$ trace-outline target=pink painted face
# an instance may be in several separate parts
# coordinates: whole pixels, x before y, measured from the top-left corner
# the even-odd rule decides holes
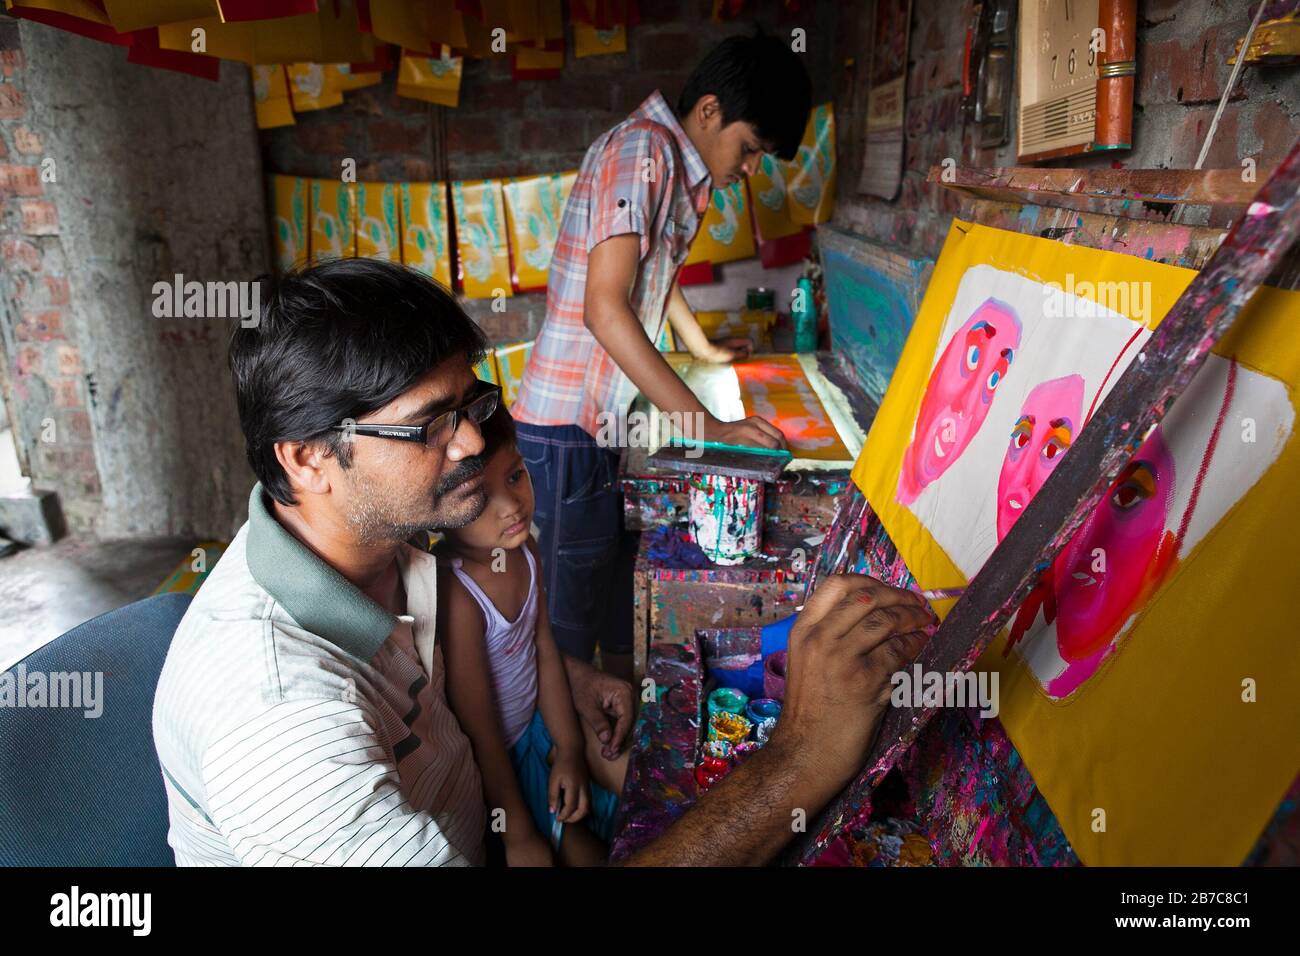
[[[1083,405],[1084,381],[1080,375],[1070,375],[1039,384],[1028,394],[1011,434],[999,477],[996,520],[998,541],[1002,540],[1071,445],[1079,427]]]
[[[911,504],[926,486],[940,477],[964,451],[985,420],[996,388],[1006,375],[1020,341],[1021,324],[1010,306],[991,298],[982,304],[949,341],[932,372],[920,408],[913,439],[905,453],[899,480],[898,499],[901,504]]]
[[[1162,545],[1167,520],[1175,482],[1174,462],[1158,427],[1146,440],[1104,498],[1056,559],[1054,570],[1057,609],[1056,632],[1061,658],[1069,662],[1081,661],[1105,650],[1126,622],[1160,582],[1175,549]]]

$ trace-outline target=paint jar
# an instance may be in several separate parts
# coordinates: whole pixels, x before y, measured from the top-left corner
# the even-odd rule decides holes
[[[709,720],[707,740],[712,741],[726,741],[734,746],[747,738],[752,726],[748,719],[741,715],[725,712],[719,712],[710,716]]]
[[[708,790],[725,776],[731,768],[730,760],[722,758],[704,755],[701,759],[700,763],[695,767],[694,776],[701,791]]]
[[[760,745],[767,742],[775,728],[777,721],[776,717],[769,717],[762,720],[755,728],[755,736]]]
[[[712,562],[721,565],[733,565],[742,563],[760,552],[765,487],[761,481],[725,475],[698,475],[691,478],[688,507],[690,536]]]
[[[735,746],[733,754],[733,760],[735,767],[742,764],[763,746],[763,742],[749,741],[744,741]]]
[[[750,701],[746,706],[745,713],[748,719],[756,725],[760,724],[765,720],[770,718],[774,720],[779,717],[782,709],[781,701],[771,698],[759,698]]]
[[[767,698],[783,701],[784,697],[787,656],[787,652],[783,650],[770,655],[764,660],[764,693]]]
[[[775,294],[774,290],[762,287],[752,287],[747,289],[746,296],[746,311],[760,311],[773,312],[775,308]]]
[[[747,696],[742,692],[733,688],[718,688],[710,694],[707,703],[707,712],[710,717],[717,712],[726,712],[740,715],[745,714],[749,702]]]

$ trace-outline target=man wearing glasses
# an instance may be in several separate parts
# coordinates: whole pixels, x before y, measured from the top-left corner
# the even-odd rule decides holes
[[[480,424],[497,408],[499,391],[475,379],[471,366],[486,347],[481,333],[446,290],[410,269],[376,259],[335,260],[265,283],[260,325],[234,331],[229,356],[249,461],[256,476],[247,521],[201,588],[175,635],[156,692],[153,730],[169,801],[171,843],[179,865],[462,865],[483,863],[487,816],[473,752],[447,704],[439,629],[435,557],[407,542],[431,529],[465,526],[484,509]],[[888,675],[912,657],[928,614],[911,595],[863,578],[830,578],[806,608],[791,640],[786,719],[761,755],[737,771],[641,856],[643,862],[761,863],[789,839],[792,808],[813,812],[859,767],[889,690]],[[569,658],[568,673],[576,708],[611,758],[618,753],[633,716],[630,686]]]

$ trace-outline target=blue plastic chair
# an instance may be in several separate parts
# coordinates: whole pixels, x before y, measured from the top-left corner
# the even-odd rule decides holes
[[[166,592],[93,618],[37,650],[7,672],[16,683],[19,672],[102,672],[102,714],[88,719],[83,708],[0,706],[0,866],[175,866],[174,856],[167,842],[168,816],[166,796],[152,735],[152,707],[160,672],[175,631],[192,598],[186,594]]]

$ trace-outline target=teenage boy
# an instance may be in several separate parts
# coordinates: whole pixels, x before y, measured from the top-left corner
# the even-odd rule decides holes
[[[656,90],[627,119],[597,139],[586,154],[564,212],[550,267],[546,315],[512,411],[518,426],[518,443],[535,485],[537,523],[554,637],[563,651],[590,661],[599,637],[605,669],[628,672],[631,647],[631,594],[618,479],[619,450],[600,437],[627,434],[620,424],[637,392],[691,427],[690,438],[761,447],[784,447],[782,432],[759,416],[725,423],[712,416],[656,349],[666,319],[695,357],[722,362],[748,354],[748,343],[708,343],[676,282],[712,193],[753,173],[765,151],[793,159],[805,127],[811,99],[811,81],[798,55],[776,37],[729,37],[708,54],[689,77],[674,112]]]

